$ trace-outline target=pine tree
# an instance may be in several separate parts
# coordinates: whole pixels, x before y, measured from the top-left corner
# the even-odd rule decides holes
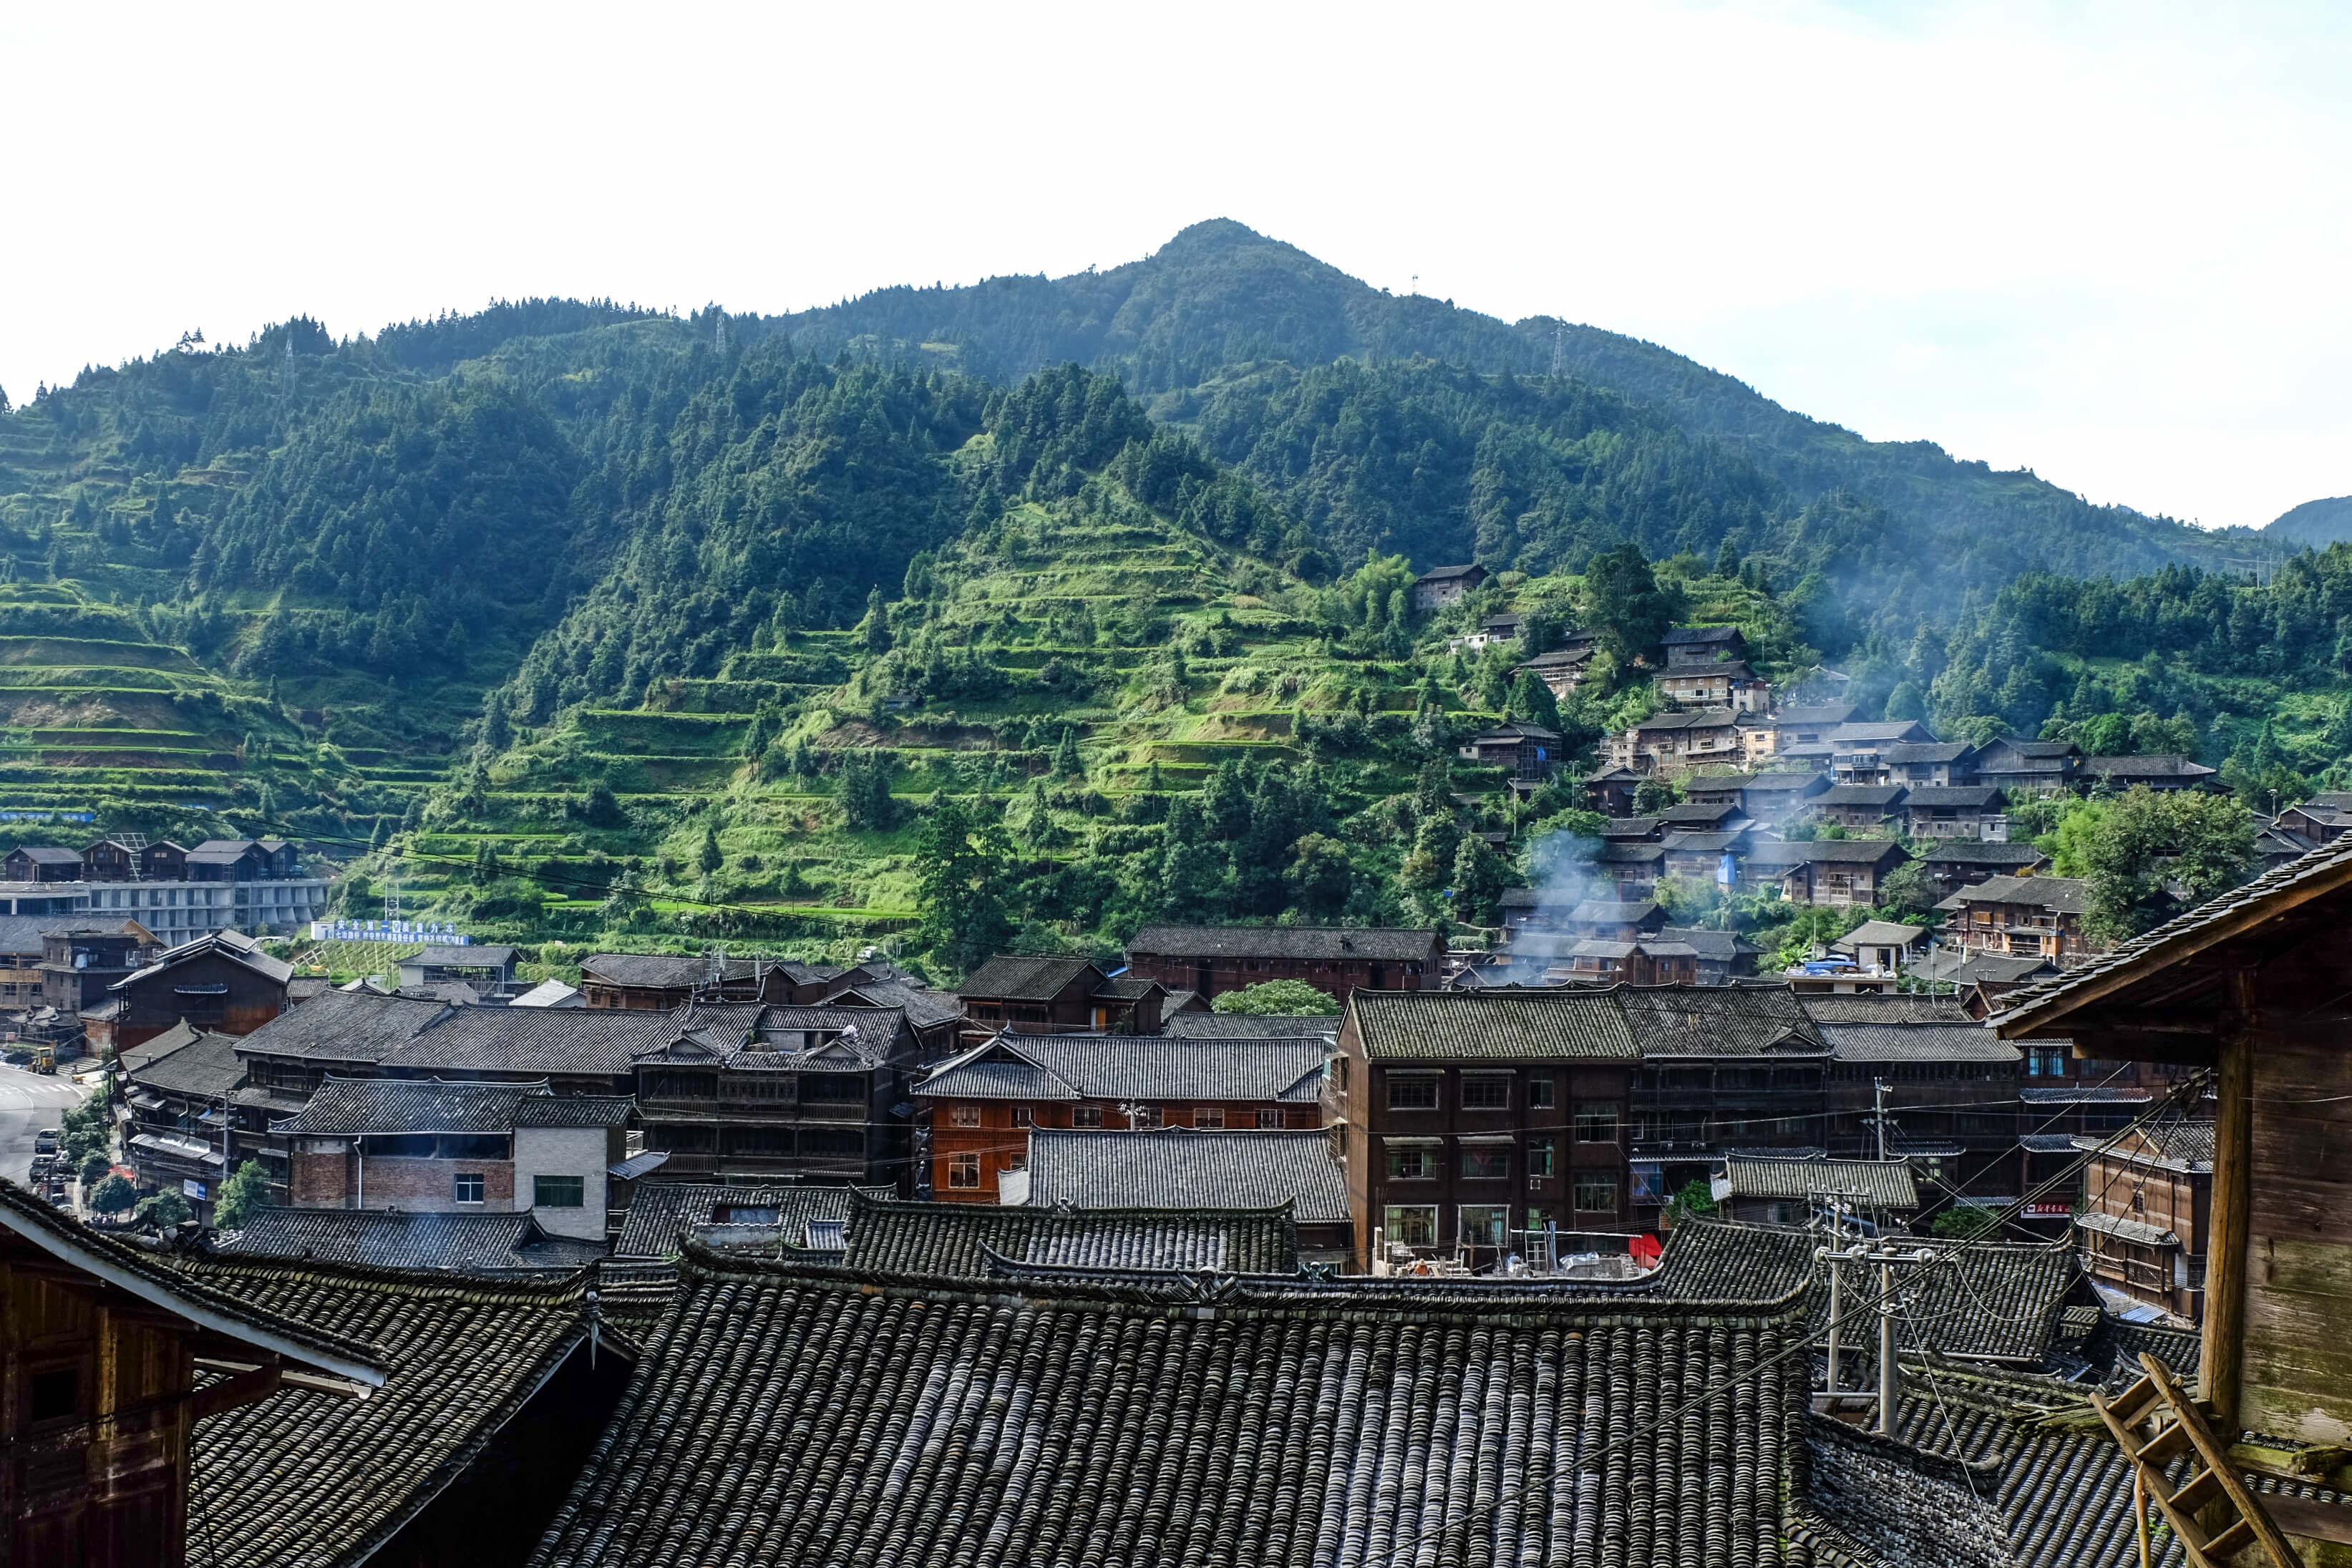
[[[513,738],[503,688],[492,687],[485,696],[482,725],[482,739],[494,755],[505,752],[512,744]]]
[[[714,873],[723,867],[724,856],[714,824],[707,827],[697,862],[698,869],[705,873]]]
[[[1053,759],[1052,769],[1054,776],[1059,778],[1083,778],[1084,768],[1072,727],[1065,727],[1059,746]]]
[[[886,604],[879,586],[870,591],[865,616],[858,628],[858,634],[863,646],[870,653],[878,654],[888,650],[891,644]]]

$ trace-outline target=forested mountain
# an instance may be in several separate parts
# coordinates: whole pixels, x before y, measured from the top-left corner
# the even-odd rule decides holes
[[[2263,531],[2265,537],[2284,541],[2287,546],[2323,549],[2330,543],[2352,542],[2352,496],[2310,501],[2297,506],[2268,524]]]
[[[1546,319],[1509,325],[1433,299],[1392,298],[1236,225],[1213,223],[1111,272],[882,293],[801,317],[672,316],[605,301],[525,300],[342,340],[298,319],[229,350],[194,342],[39,393],[0,423],[0,805],[94,809],[104,825],[175,833],[268,828],[405,850],[407,895],[491,929],[784,934],[887,930],[926,913],[927,946],[968,957],[978,929],[1084,946],[1152,917],[1402,919],[1486,906],[1511,870],[1485,838],[1563,819],[1568,795],[1488,800],[1451,771],[1457,736],[1500,715],[1541,721],[1581,745],[1649,711],[1633,654],[1671,615],[1739,622],[1769,679],[1834,663],[1865,713],[1926,716],[1950,735],[2067,734],[2091,749],[2187,749],[2221,765],[2246,799],[2348,780],[2352,545],[2301,555],[2242,530],[2225,539],[1809,421],[1661,349]],[[1591,690],[1562,705],[1513,664],[1581,620],[1623,648]],[[1474,601],[1433,620],[1408,608],[1415,570],[1469,559],[1500,574]],[[1525,643],[1457,655],[1447,638],[1502,607],[1528,615]],[[949,831],[992,868],[950,888],[923,879]],[[943,899],[982,924],[932,918]]]

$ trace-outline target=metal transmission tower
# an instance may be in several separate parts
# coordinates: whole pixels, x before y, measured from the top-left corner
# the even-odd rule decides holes
[[[1562,375],[1564,364],[1564,323],[1556,323],[1549,375],[1555,379]]]
[[[144,881],[144,854],[151,841],[144,833],[133,831],[111,835],[115,841],[128,853],[130,860],[130,880],[133,882]]]

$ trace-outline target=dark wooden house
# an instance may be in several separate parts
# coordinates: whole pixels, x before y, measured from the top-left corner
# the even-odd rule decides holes
[[[2017,992],[1993,1023],[2000,1034],[2023,1045],[2069,1039],[2077,1056],[2187,1066],[2209,1071],[2216,1105],[2198,1392],[2222,1434],[2244,1434],[2230,1451],[2231,1464],[2340,1493],[2352,1491],[2352,1468],[2344,1445],[2352,1429],[2352,1017],[2344,977],[2352,968],[2352,852],[2330,846],[2269,873],[2059,977]],[[2308,1496],[2263,1499],[2281,1528],[2305,1541],[2352,1541],[2352,1507]],[[2157,1117],[2175,1117],[2192,1108],[2192,1087]]]
[[[49,882],[75,882],[83,880],[83,861],[79,852],[59,846],[20,846],[10,852],[0,864],[7,882],[24,883]]]
[[[43,977],[41,1001],[67,1018],[77,1017],[82,1009],[108,1000],[110,988],[142,967],[158,948],[154,936],[135,920],[119,923],[80,922],[55,926],[43,933],[43,956],[38,967]]]
[[[1645,1227],[1657,1225],[1664,1202],[1690,1181],[1708,1178],[1718,1162],[1732,1150],[1820,1150],[1828,1106],[1827,1077],[1833,1052],[1796,994],[1785,985],[1628,987],[1615,992],[1640,1056],[1629,1082],[1630,1153],[1633,1187],[1630,1218]]]
[[[1352,989],[1414,990],[1436,987],[1442,971],[1444,946],[1435,930],[1403,928],[1164,925],[1145,925],[1127,945],[1130,974],[1156,979],[1168,988],[1191,989],[1206,998],[1274,979],[1301,980],[1342,1000]]]
[[[1418,612],[1431,612],[1450,606],[1475,591],[1488,580],[1490,575],[1485,568],[1475,563],[1434,567],[1417,579],[1411,590],[1412,607]]]
[[[2101,1284],[2193,1323],[2200,1319],[2209,1265],[2215,1124],[2201,1117],[2180,1117],[2135,1126],[2120,1136],[2075,1134],[2069,1141],[2090,1156],[2083,1176],[2083,1207],[2074,1218],[2082,1242],[2084,1269]]]
[[[865,975],[863,969],[844,970],[763,957],[725,957],[717,961],[715,977],[711,957],[688,955],[599,953],[581,960],[581,988],[589,1008],[667,1011],[694,1000],[813,1004],[825,987]]]
[[[967,1039],[983,1039],[1009,1027],[1024,1033],[1087,1031],[1129,1034],[1159,1032],[1166,985],[1154,977],[1129,972],[1115,977],[1089,960],[999,955],[973,971],[958,991]]]
[[[108,988],[121,1004],[112,1021],[112,1041],[118,1050],[149,1040],[184,1021],[213,1034],[246,1036],[286,1010],[291,966],[265,953],[253,939],[225,929],[166,951],[159,959],[113,981]]]
[[[8,1529],[5,1562],[16,1568],[178,1568],[191,1560],[191,1459],[202,1420],[293,1389],[362,1398],[387,1381],[375,1352],[343,1334],[298,1322],[193,1280],[152,1255],[98,1235],[11,1184],[0,1183],[0,1411],[6,1420],[6,1456],[0,1467],[0,1503]]]

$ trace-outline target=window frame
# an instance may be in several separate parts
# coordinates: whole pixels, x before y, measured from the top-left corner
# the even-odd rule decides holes
[[[534,1174],[532,1180],[532,1208],[586,1208],[586,1185],[584,1176],[558,1174]]]
[[[1547,1072],[1531,1074],[1526,1079],[1527,1095],[1527,1108],[1531,1111],[1549,1111],[1557,1108],[1556,1088],[1557,1081],[1556,1075]]]
[[[1587,1170],[1571,1173],[1570,1197],[1571,1212],[1577,1214],[1615,1214],[1620,1212],[1622,1187],[1615,1171]],[[1583,1200],[1588,1191],[1593,1188],[1604,1188],[1610,1197],[1607,1205],[1588,1207]]]
[[[1438,1243],[1438,1206],[1434,1203],[1423,1205],[1388,1205],[1383,1207],[1383,1239],[1387,1243],[1410,1247],[1434,1248]],[[1403,1233],[1409,1228],[1418,1230],[1420,1217],[1426,1217],[1426,1239],[1415,1239]]]
[[[1618,1145],[1622,1141],[1624,1118],[1622,1107],[1613,1102],[1581,1103],[1576,1107],[1574,1118],[1575,1140],[1580,1144]],[[1606,1136],[1592,1136],[1591,1133],[1604,1118],[1608,1126]]]
[[[486,1201],[486,1177],[484,1173],[453,1172],[452,1186],[452,1202],[456,1205],[470,1207],[483,1205]],[[467,1197],[467,1189],[470,1185],[471,1196]]]
[[[1193,1107],[1192,1125],[1196,1129],[1223,1130],[1227,1124],[1223,1105],[1204,1105]]]
[[[1258,1130],[1281,1130],[1286,1126],[1285,1113],[1279,1108],[1260,1107],[1255,1113],[1255,1125]]]
[[[1098,1105],[1081,1104],[1071,1107],[1071,1124],[1073,1128],[1087,1128],[1100,1129],[1104,1124],[1103,1109]]]
[[[978,1152],[951,1153],[948,1157],[948,1186],[950,1190],[978,1190],[982,1185],[982,1164]]]
[[[1511,1149],[1509,1145],[1469,1143],[1459,1145],[1457,1169],[1459,1178],[1465,1181],[1507,1181],[1511,1173]]]
[[[977,1129],[982,1125],[982,1108],[977,1104],[966,1103],[955,1103],[949,1107],[949,1125],[955,1129]]]
[[[1457,1204],[1456,1239],[1458,1245],[1479,1248],[1506,1249],[1509,1246],[1511,1208],[1508,1203]],[[1474,1215],[1478,1217],[1479,1230],[1475,1239],[1470,1224]]]
[[[1411,1112],[1442,1110],[1442,1075],[1434,1072],[1416,1072],[1402,1073],[1393,1071],[1386,1075],[1385,1108],[1391,1112]],[[1399,1090],[1409,1088],[1428,1097],[1425,1103],[1401,1101]]]
[[[1463,1073],[1461,1080],[1459,1108],[1465,1112],[1508,1112],[1512,1107],[1511,1085],[1514,1074],[1507,1072],[1471,1071]],[[1474,1088],[1481,1097],[1499,1092],[1499,1099],[1489,1101],[1483,1098],[1474,1099]]]
[[[1436,1180],[1438,1175],[1440,1149],[1423,1144],[1387,1145],[1383,1150],[1383,1164],[1389,1181]],[[1407,1156],[1411,1157],[1412,1169],[1406,1169]]]

